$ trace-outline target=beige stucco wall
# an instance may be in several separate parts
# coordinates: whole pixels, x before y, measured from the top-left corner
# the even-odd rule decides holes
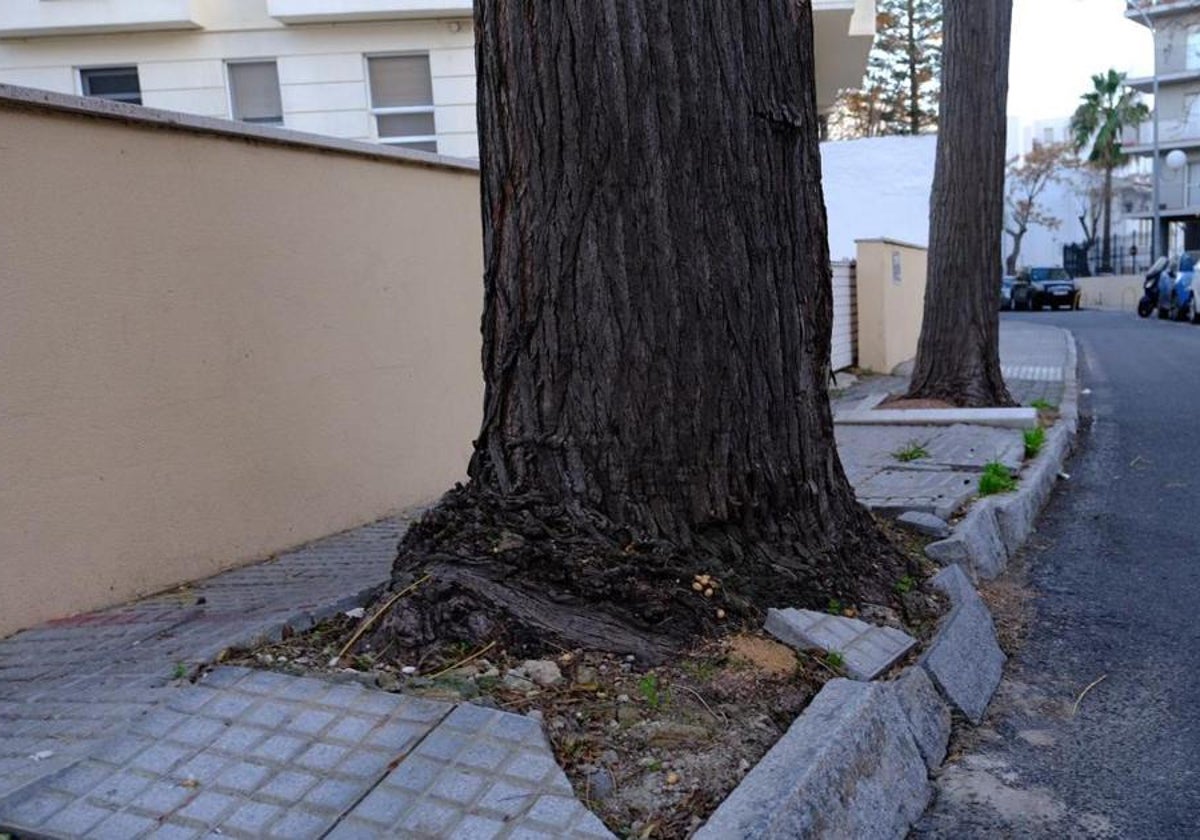
[[[1076,283],[1081,292],[1081,303],[1082,307],[1105,309],[1117,309],[1136,312],[1136,306],[1143,293],[1144,275],[1119,275],[1099,277],[1077,278]]]
[[[435,497],[463,475],[481,406],[480,340],[481,264],[477,173],[468,169],[214,135],[24,107],[0,99],[0,636],[42,620],[106,605],[218,571]]]
[[[915,356],[922,322],[927,270],[927,252],[925,248],[887,239],[857,240],[858,364],[860,368],[888,374],[893,368]]]

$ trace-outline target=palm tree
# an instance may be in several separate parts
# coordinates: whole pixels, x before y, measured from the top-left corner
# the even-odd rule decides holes
[[[1146,105],[1138,100],[1137,94],[1125,86],[1125,76],[1110,68],[1106,73],[1097,74],[1092,77],[1093,89],[1082,96],[1082,103],[1071,118],[1071,127],[1077,153],[1090,145],[1087,164],[1104,173],[1102,198],[1103,216],[1103,234],[1101,242],[1101,272],[1111,272],[1111,219],[1113,171],[1129,163],[1129,157],[1122,151],[1121,140],[1124,129],[1136,126],[1148,118],[1150,112]]]

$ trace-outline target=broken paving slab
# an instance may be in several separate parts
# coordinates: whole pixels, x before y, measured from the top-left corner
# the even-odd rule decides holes
[[[945,519],[952,515],[978,492],[979,473],[938,469],[926,469],[920,470],[888,467],[854,486],[857,499],[866,506],[880,513],[897,515],[912,510],[930,513]]]
[[[931,580],[933,585],[950,597],[953,607],[920,663],[946,698],[975,724],[980,723],[989,703],[1001,680],[1006,657],[999,646],[991,614],[960,566],[954,565],[943,570]]]
[[[764,629],[782,642],[802,649],[815,648],[840,654],[847,672],[855,680],[870,681],[882,674],[916,645],[916,639],[894,628],[873,626],[861,620],[801,609],[790,608],[786,609],[769,609]]]
[[[1014,470],[1019,469],[1023,463],[1025,452],[1023,432],[1019,430],[984,426],[959,424],[938,431],[927,443],[928,458],[920,460],[958,470],[982,470],[989,462],[999,462]]]

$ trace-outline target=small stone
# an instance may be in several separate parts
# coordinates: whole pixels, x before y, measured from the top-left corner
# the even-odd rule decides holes
[[[738,768],[740,773],[744,773],[748,771],[751,767],[751,763],[747,760],[743,758],[739,762]]]
[[[536,689],[536,685],[530,680],[510,670],[501,680],[501,685],[507,689],[520,692],[527,692]]]
[[[704,586],[701,582],[697,581],[692,584],[692,589],[698,592],[704,590]]]
[[[678,773],[671,771],[666,774],[665,783],[670,786],[677,784],[680,780]]]
[[[615,781],[611,772],[604,768],[600,768],[586,775],[586,789],[589,799],[598,801],[603,800],[610,796],[615,789]]]
[[[362,607],[358,607],[344,612],[344,616],[354,619],[362,619],[365,615],[365,609]]]
[[[544,722],[544,713],[538,709],[534,709],[527,712],[526,716],[530,718],[539,722],[539,723]]]
[[[709,588],[704,590],[704,595],[706,598],[710,598],[713,596],[714,592],[713,588]]]
[[[488,679],[498,679],[500,676],[500,671],[494,666],[482,671],[478,674],[477,679],[483,680]]]
[[[615,700],[619,703],[629,703],[631,700],[630,696],[626,694],[618,694]]]
[[[724,620],[726,616],[726,612],[722,609],[716,609],[716,616],[718,620]]]
[[[951,530],[947,522],[940,517],[929,513],[917,511],[909,511],[898,517],[896,522],[910,531],[937,539],[945,539],[950,536]]]
[[[575,682],[582,685],[595,684],[599,678],[596,669],[589,666],[582,665],[577,668],[575,676]]]
[[[528,660],[509,673],[525,678],[542,687],[550,687],[558,685],[564,681],[560,668],[555,662],[547,660]]]
[[[401,669],[401,673],[408,676],[416,675],[418,669],[414,666],[403,666]]]
[[[399,678],[393,673],[386,671],[376,672],[375,679],[376,686],[382,690],[390,692],[394,692],[399,690],[401,684]]]

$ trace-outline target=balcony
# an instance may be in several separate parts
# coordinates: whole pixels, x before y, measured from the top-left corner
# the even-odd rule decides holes
[[[338,3],[331,0],[267,0],[268,15],[286,24],[327,23],[441,17],[470,17],[473,13],[473,0],[342,0]]]
[[[857,88],[862,85],[868,54],[875,39],[876,0],[814,0],[813,7],[817,99],[819,108],[824,111],[832,107],[839,91],[846,89]]]
[[[1200,117],[1186,120],[1162,120],[1159,124],[1159,149],[1164,153],[1172,149],[1183,149],[1200,147]],[[1127,129],[1122,136],[1122,147],[1127,154],[1151,154],[1153,150],[1153,122],[1149,120],[1134,128]]]
[[[1200,0],[1139,0],[1135,0],[1135,5],[1139,6],[1152,21],[1159,18],[1166,18],[1182,13],[1200,11]],[[1141,12],[1131,9],[1126,9],[1125,16],[1129,19],[1140,23],[1144,23]]]
[[[196,15],[197,0],[3,0],[0,4],[0,38],[20,38],[112,32],[192,29],[201,27]]]

